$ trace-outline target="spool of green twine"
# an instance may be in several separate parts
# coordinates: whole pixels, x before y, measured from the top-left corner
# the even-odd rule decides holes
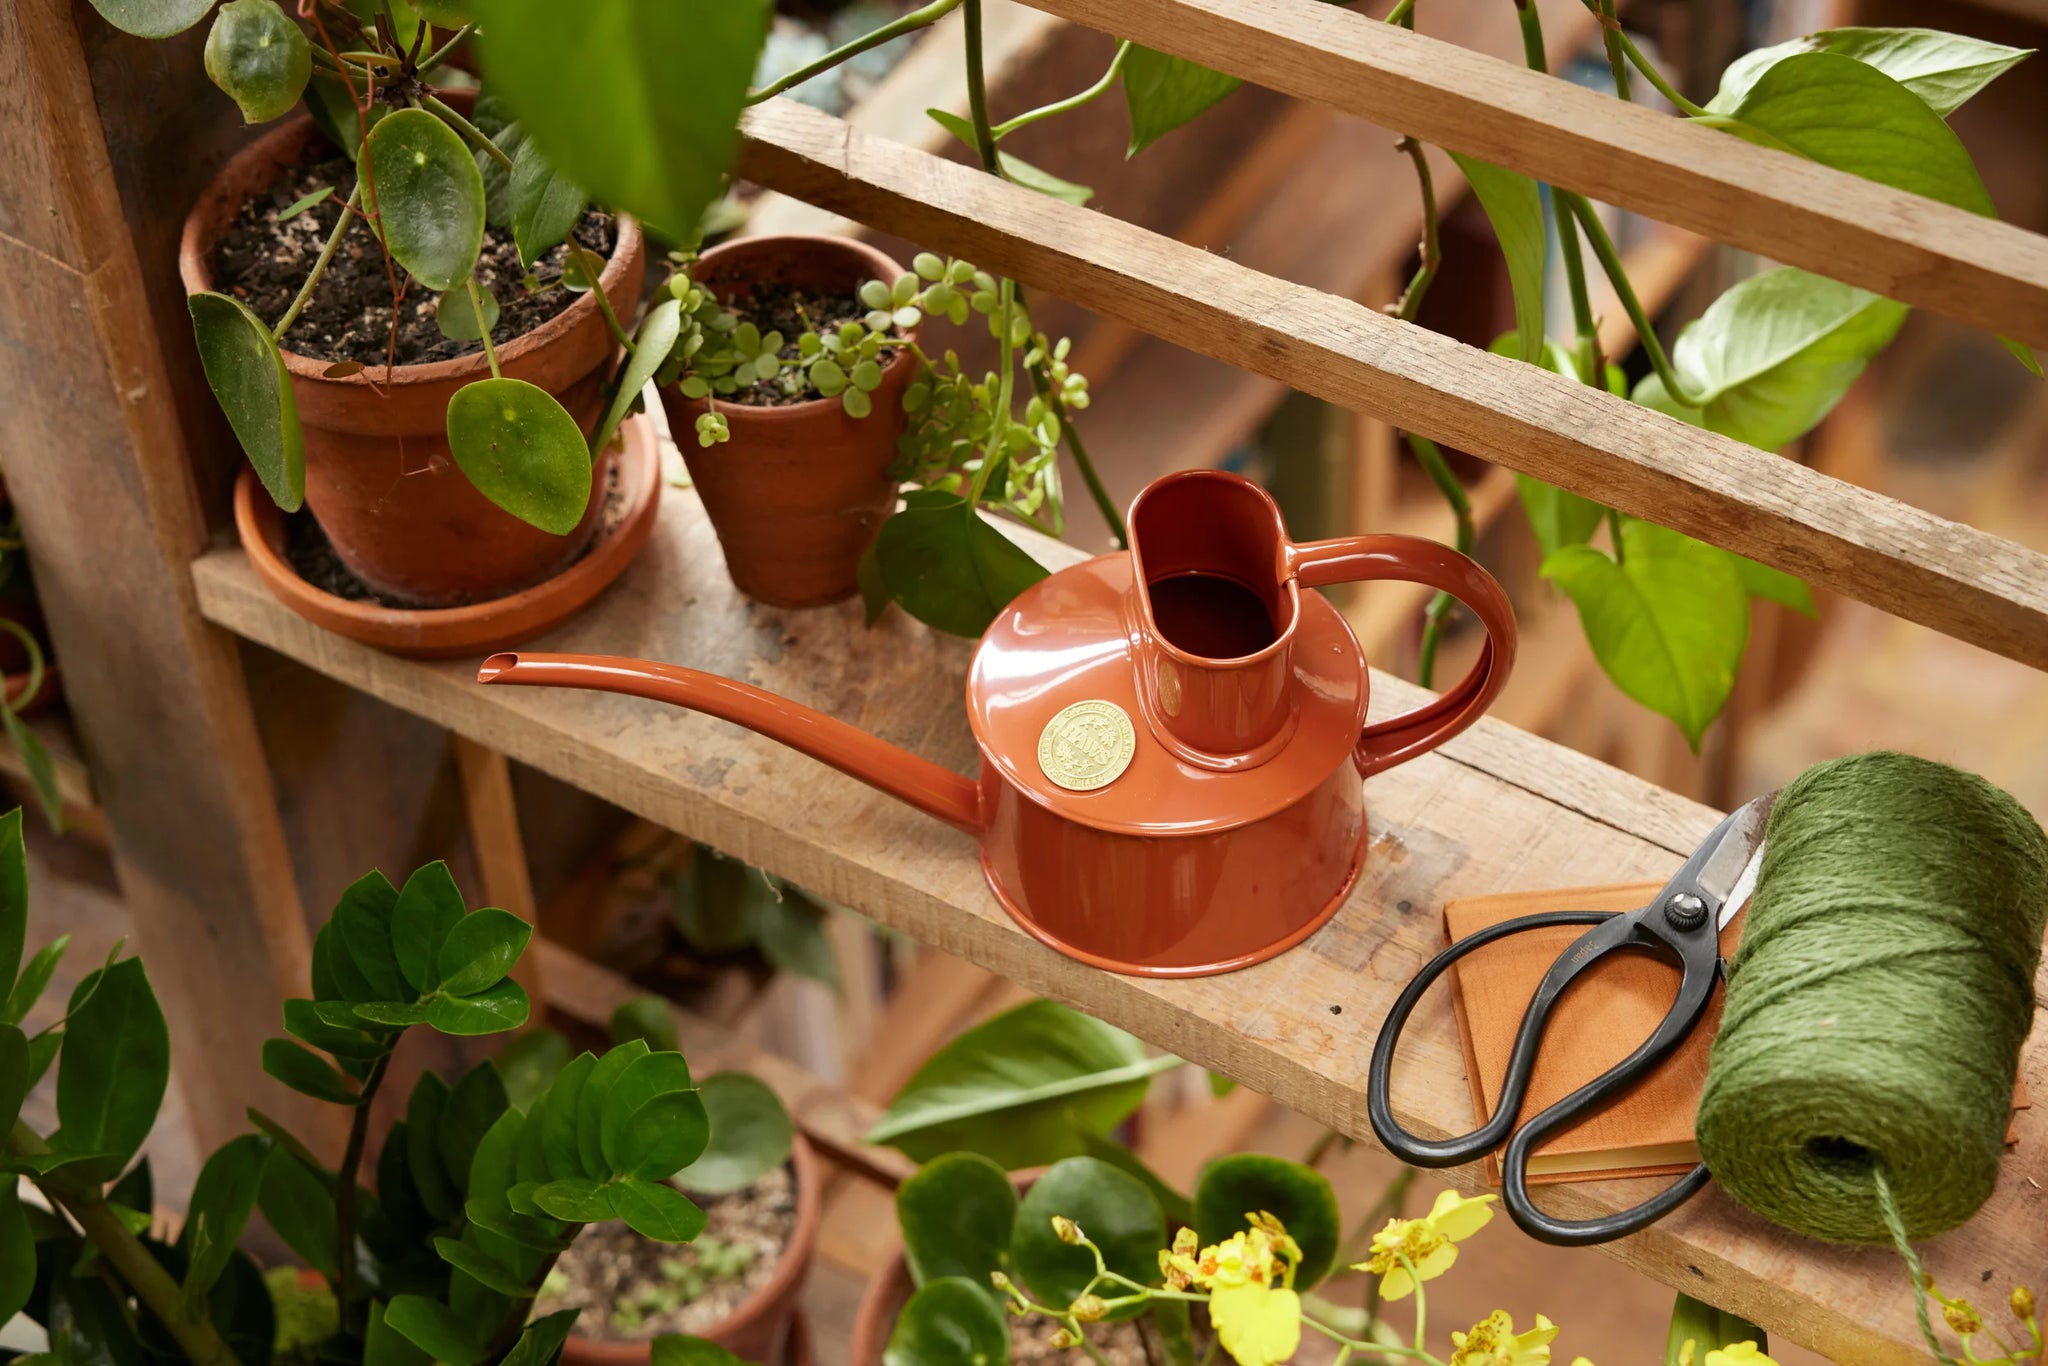
[[[2048,927],[2048,837],[2015,798],[1978,776],[1906,754],[1877,752],[1817,765],[1784,789],[1771,815],[1764,858],[1740,947],[1729,966],[1726,1003],[1698,1113],[1697,1138],[1705,1162],[1720,1188],[1772,1222],[1817,1239],[1863,1243],[1893,1241],[1886,1217],[1887,1196],[1906,1238],[1922,1238],[1962,1224],[1986,1201],[1996,1183],[2021,1046],[2031,1024],[2044,927]]]

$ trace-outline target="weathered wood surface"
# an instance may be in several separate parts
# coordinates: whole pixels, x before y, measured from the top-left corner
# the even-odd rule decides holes
[[[787,750],[724,723],[618,696],[476,685],[473,664],[398,661],[318,630],[273,602],[237,551],[220,550],[194,564],[201,605],[211,619],[319,670],[675,829],[687,832],[1029,989],[1072,1003],[1368,1142],[1363,1092],[1370,1044],[1392,996],[1441,941],[1440,906],[1455,895],[1664,876],[1712,825],[1714,812],[1499,723],[1483,723],[1438,753],[1374,778],[1368,787],[1372,851],[1356,892],[1335,920],[1299,948],[1257,968],[1214,979],[1158,983],[1077,967],[1014,928],[985,889],[971,841]],[[893,612],[877,629],[862,629],[858,603],[797,614],[762,608],[737,597],[694,494],[670,488],[658,527],[638,562],[588,613],[535,647],[616,653],[676,661],[759,684],[960,770],[975,763],[960,690],[968,644],[938,637]],[[1619,1259],[1846,1362],[1903,1362],[1917,1358],[1908,1287],[1894,1258],[1789,1239],[1712,1192],[1658,1227],[1609,1248]],[[2048,1129],[2030,1114],[1994,1200],[1972,1224],[1929,1247],[1933,1272],[1960,1285],[1992,1267],[2003,1281],[2048,1264]],[[1397,1081],[1397,1106],[1419,1130],[1441,1134],[1470,1127],[1470,1100],[1447,1002],[1433,1000],[1417,1018]],[[1574,1215],[1615,1208],[1646,1193],[1640,1182],[1563,1187],[1545,1198]],[[2030,1087],[2048,1089],[2048,1041],[2036,1038],[2024,1064]],[[1377,708],[1411,703],[1415,689],[1376,675]],[[1075,551],[1039,542],[1048,559],[1072,558]]]
[[[1046,12],[1131,39],[1690,230],[2035,344],[2048,346],[2048,237],[1876,183],[1416,34],[1316,0],[1026,0]]]
[[[253,1068],[256,1042],[277,1029],[282,998],[303,993],[309,949],[283,832],[232,636],[200,618],[186,566],[206,541],[181,422],[180,398],[152,321],[169,328],[160,296],[176,277],[147,277],[137,246],[160,251],[182,212],[185,183],[219,152],[219,125],[150,115],[155,101],[211,99],[198,64],[200,33],[172,46],[116,38],[87,10],[101,57],[117,64],[125,43],[131,68],[107,118],[152,141],[148,149],[107,135],[72,7],[63,0],[23,0],[0,7],[0,112],[12,134],[0,184],[0,440],[80,741],[92,767],[139,948],[172,1023],[173,1060],[202,1149],[247,1129],[244,1106],[260,1103],[314,1141],[339,1140],[333,1108],[301,1100]],[[130,207],[154,216],[153,238],[131,237]],[[136,207],[123,204],[122,186],[168,196]]]
[[[1224,258],[856,131],[818,112],[778,100],[750,111],[741,163],[747,176],[1068,297],[1204,353],[1699,537],[2036,667],[2048,667],[2048,556],[1898,502],[1517,361],[1478,350],[1356,303],[1261,274]]]

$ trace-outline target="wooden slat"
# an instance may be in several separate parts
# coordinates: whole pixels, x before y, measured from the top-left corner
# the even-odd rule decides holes
[[[1216,358],[1284,380],[1293,386],[1764,561],[1892,612],[2038,667],[2048,667],[2048,556],[1824,476],[1790,461],[1685,424],[1549,372],[1477,350],[1358,304],[1275,279],[1189,246],[852,130],[842,122],[779,100],[750,112],[742,160],[747,176],[1063,295]]]
[[[466,818],[485,903],[514,913],[532,925],[538,925],[536,902],[520,827],[508,760],[502,753],[479,745],[460,734],[450,737],[460,776]],[[537,955],[523,955],[511,974],[532,999],[544,999]]]
[[[2038,345],[2048,346],[2048,238],[1745,141],[1313,0],[1027,0],[1047,12],[1163,50],[1720,240]]]
[[[201,604],[211,619],[323,672],[675,829],[680,829],[1027,989],[1077,1006],[1353,1136],[1370,1140],[1363,1093],[1371,1040],[1396,991],[1441,943],[1440,905],[1454,895],[1665,876],[1713,823],[1712,811],[1497,722],[1482,722],[1439,752],[1372,778],[1366,789],[1372,852],[1351,898],[1329,925],[1295,950],[1245,972],[1194,981],[1145,981],[1088,970],[1056,955],[1012,925],[986,891],[972,841],[792,752],[721,722],[611,695],[477,685],[473,663],[395,660],[321,631],[275,603],[236,550],[216,550],[193,566]],[[614,652],[679,661],[752,682],[841,718],[958,771],[976,761],[960,689],[969,643],[936,636],[895,613],[865,630],[858,603],[788,614],[746,603],[731,586],[695,495],[670,489],[648,547],[617,585],[537,648]],[[1788,1238],[1711,1193],[1647,1232],[1607,1247],[1608,1253],[1841,1361],[1903,1363],[1918,1358],[1909,1295],[1893,1261]],[[1929,1246],[1930,1270],[1945,1282],[1972,1281],[1984,1267],[2048,1265],[2048,1234],[2028,1180],[2048,1184],[2048,1119],[2028,1118],[1999,1190],[1975,1221]],[[1413,1023],[1396,1086],[1397,1109],[1423,1132],[1442,1133],[1470,1126],[1470,1098],[1447,1002],[1428,1001]],[[1628,1182],[1560,1187],[1544,1196],[1562,1212],[1583,1215],[1635,1202],[1649,1187]],[[2048,1089],[2048,1037],[2032,1042],[2021,1065],[2031,1088]],[[1413,704],[1417,690],[1375,674],[1375,712]],[[1034,539],[1034,550],[1055,565],[1073,560],[1073,549]],[[547,990],[562,990],[551,960]],[[1441,1179],[1474,1183],[1470,1170]]]

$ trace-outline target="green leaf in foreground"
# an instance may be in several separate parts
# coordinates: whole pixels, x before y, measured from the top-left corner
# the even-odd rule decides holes
[[[482,177],[463,138],[433,114],[419,108],[394,112],[375,124],[363,146],[372,174],[378,223],[391,254],[418,281],[433,291],[447,291],[464,281],[474,269],[482,245],[486,204]]]
[[[504,510],[550,534],[565,535],[576,527],[589,503],[592,461],[576,421],[543,389],[519,379],[497,378],[475,381],[457,391],[447,410],[447,435],[454,460],[479,491]]]
[[[257,1200],[265,1165],[273,1144],[263,1136],[250,1134],[232,1139],[209,1157],[195,1181],[181,1241],[190,1254],[183,1284],[188,1294],[197,1295],[207,1292],[226,1269]]]
[[[1766,71],[1789,57],[1812,51],[1830,52],[1865,63],[1892,77],[1944,118],[2014,65],[2031,55],[2031,50],[2014,48],[1963,35],[1922,28],[1843,27],[1820,32],[1750,52],[1733,63],[1723,72],[1718,92],[1706,107],[1713,113],[1732,112]]]
[[[1303,1254],[1296,1273],[1295,1287],[1305,1291],[1320,1283],[1333,1267],[1344,1231],[1338,1202],[1329,1180],[1311,1167],[1279,1157],[1242,1152],[1220,1158],[1205,1166],[1193,1193],[1194,1225],[1204,1244],[1219,1243],[1247,1227],[1247,1215],[1263,1211],[1275,1215],[1300,1245]]]
[[[1052,1228],[1052,1218],[1061,1216],[1075,1221],[1098,1248],[1108,1269],[1144,1285],[1159,1279],[1158,1254],[1168,1241],[1165,1218],[1150,1190],[1133,1176],[1091,1157],[1075,1157],[1053,1164],[1020,1201],[1012,1237],[1011,1259],[1019,1278],[1045,1303],[1065,1305],[1079,1295],[1095,1276],[1094,1258],[1087,1249],[1062,1243]],[[1117,1317],[1130,1317],[1137,1309],[1118,1313]]]
[[[894,600],[917,619],[942,631],[977,638],[1016,595],[1047,575],[1047,570],[981,517],[960,496],[935,489],[922,489],[906,494],[904,509],[884,522],[875,546],[876,562]]]
[[[86,977],[73,993],[57,1075],[57,1113],[61,1123],[54,1143],[62,1152],[100,1154],[91,1168],[99,1179],[109,1179],[125,1167],[154,1125],[169,1078],[169,1039],[166,1025],[141,960],[128,957]]]
[[[286,512],[298,511],[304,499],[304,448],[295,402],[283,359],[268,327],[247,306],[224,294],[203,291],[188,298],[198,352],[207,381],[255,472],[275,503]]]
[[[1729,554],[1649,522],[1623,519],[1621,564],[1590,545],[1569,546],[1547,557],[1541,572],[1570,596],[1578,610],[1588,640],[1601,667],[1628,696],[1675,721],[1696,751],[1705,729],[1727,702],[1746,643],[1749,619],[1747,590]]]
[[[204,67],[211,81],[235,101],[248,124],[262,123],[281,117],[296,105],[311,76],[311,47],[301,27],[272,0],[229,0],[217,13],[204,48]]]
[[[1006,1172],[990,1160],[974,1153],[952,1153],[927,1162],[898,1188],[895,1203],[909,1269],[916,1284],[925,1285],[946,1277],[963,1277],[993,1297],[990,1273],[1007,1269],[1018,1196]]]
[[[1868,364],[1895,336],[1908,311],[1905,306],[1858,288],[1792,268],[1779,268],[1738,282],[1681,332],[1672,350],[1672,365],[1691,396],[1703,401],[1697,409],[1675,401],[1657,375],[1647,375],[1634,392],[1634,401],[1769,451],[1775,450],[1810,431],[1843,397]]]
[[[793,1143],[793,1123],[783,1103],[765,1083],[745,1072],[721,1072],[704,1078],[699,1085],[699,1096],[709,1120],[709,1139],[703,1152],[672,1179],[683,1188],[712,1196],[744,1189],[789,1159]]]
[[[194,26],[212,7],[214,0],[92,0],[94,8],[111,24],[124,32],[144,38],[157,39],[169,37]]]
[[[1143,1045],[1129,1034],[1055,1002],[1031,1001],[969,1030],[934,1054],[899,1092],[866,1141],[894,1146],[921,1162],[955,1150],[977,1152],[1010,1169],[1046,1164],[1084,1151],[1077,1130],[1107,1134],[1131,1114],[1144,1097],[1152,1076],[1182,1064],[1173,1057],[1147,1057]]]
[[[599,199],[651,223],[678,241],[693,243],[703,212],[719,194],[738,145],[737,120],[773,15],[770,0],[733,0],[688,6],[631,3],[563,4],[556,0],[494,0],[480,36],[486,83],[516,114],[526,135],[560,173]]]
[[[1541,192],[1536,182],[1524,176],[1472,157],[1452,152],[1453,159],[1465,175],[1493,227],[1508,269],[1514,303],[1520,359],[1539,363],[1545,344],[1544,290],[1548,255],[1547,226]]]
[[[998,1366],[1010,1359],[1010,1323],[987,1289],[959,1276],[934,1280],[916,1292],[899,1315],[883,1355],[883,1366]]]

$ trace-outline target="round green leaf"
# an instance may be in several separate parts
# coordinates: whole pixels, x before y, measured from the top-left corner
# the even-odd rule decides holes
[[[892,306],[892,291],[890,286],[883,281],[870,279],[860,287],[859,296],[863,304],[870,309],[884,309]]]
[[[466,282],[439,295],[436,305],[436,323],[443,335],[453,340],[479,341],[497,326],[500,314],[500,308],[493,294],[488,289],[476,288],[474,302]],[[475,308],[475,303],[482,303],[482,315],[480,319]]]
[[[591,460],[584,438],[574,419],[543,389],[519,379],[495,378],[476,381],[457,391],[447,410],[447,434],[454,460],[479,491],[504,510],[551,534],[564,535],[575,528],[588,506],[591,486]]]
[[[880,386],[882,378],[882,368],[875,360],[864,360],[856,365],[849,376],[855,388],[863,392],[871,392]]]
[[[144,38],[157,39],[169,37],[190,28],[212,8],[214,0],[92,0],[93,6],[109,23],[127,33]]]
[[[209,78],[237,103],[247,123],[261,123],[283,116],[297,103],[311,76],[311,48],[301,28],[272,0],[230,0],[217,13],[205,44],[204,65]]]
[[[608,1029],[615,1047],[637,1040],[641,1041],[654,1051],[679,1052],[680,1044],[674,1008],[664,996],[645,994],[621,1003],[608,1018]]]
[[[719,196],[738,143],[738,117],[773,15],[770,0],[734,0],[700,5],[632,4],[577,5],[551,0],[495,0],[481,38],[486,83],[513,111],[556,168],[604,202],[632,213],[680,242],[694,243],[704,210]]]
[[[868,392],[855,388],[848,388],[841,395],[842,406],[848,416],[857,420],[864,419],[872,412],[872,400]]]
[[[1194,1226],[1205,1245],[1221,1242],[1247,1227],[1247,1214],[1265,1212],[1278,1218],[1303,1251],[1295,1282],[1297,1290],[1309,1290],[1325,1278],[1334,1264],[1342,1234],[1341,1212],[1330,1182],[1320,1173],[1300,1163],[1261,1154],[1236,1154],[1217,1159],[1204,1169],[1193,1195]]]
[[[419,282],[436,292],[450,290],[469,276],[479,257],[485,224],[486,198],[481,173],[461,136],[432,114],[416,108],[394,112],[376,124],[363,146],[370,169],[379,226],[392,256]]]
[[[451,926],[441,946],[437,960],[441,989],[450,995],[465,996],[480,992],[502,980],[516,963],[533,934],[530,922],[499,908],[483,908],[462,917]]]
[[[1010,1360],[1010,1327],[1004,1311],[998,1307],[987,1289],[961,1277],[948,1277],[928,1283],[911,1298],[899,1316],[883,1356],[884,1366],[1002,1366]]]
[[[924,1165],[898,1188],[895,1204],[911,1274],[920,1286],[951,1276],[963,1277],[977,1285],[989,1288],[991,1271],[1005,1270],[1019,1201],[1013,1184],[999,1166],[975,1153],[946,1154]]]
[[[712,1196],[744,1189],[789,1160],[794,1132],[789,1113],[771,1088],[754,1076],[739,1072],[720,1072],[704,1078],[698,1086],[699,1097],[708,1118],[709,1136],[705,1150],[695,1161],[675,1174],[674,1182],[685,1189]]]
[[[268,327],[245,305],[226,295],[208,292],[191,295],[187,301],[205,377],[248,459],[273,501],[286,512],[299,510],[304,500],[304,448],[294,397],[282,357]]]
[[[847,387],[848,377],[839,363],[829,357],[821,357],[811,366],[810,375],[812,385],[826,398],[837,396]]]
[[[657,1338],[650,1344],[651,1366],[748,1366],[744,1361],[716,1344],[694,1336],[669,1334]]]
[[[1168,1244],[1164,1216],[1153,1193],[1138,1179],[1093,1157],[1075,1157],[1053,1164],[1025,1195],[1018,1208],[1011,1242],[1011,1260],[1021,1278],[1044,1304],[1066,1306],[1085,1289],[1095,1275],[1093,1258],[1086,1249],[1062,1243],[1052,1229],[1053,1216],[1071,1218],[1100,1250],[1108,1269],[1145,1285],[1159,1279],[1158,1252]]]

